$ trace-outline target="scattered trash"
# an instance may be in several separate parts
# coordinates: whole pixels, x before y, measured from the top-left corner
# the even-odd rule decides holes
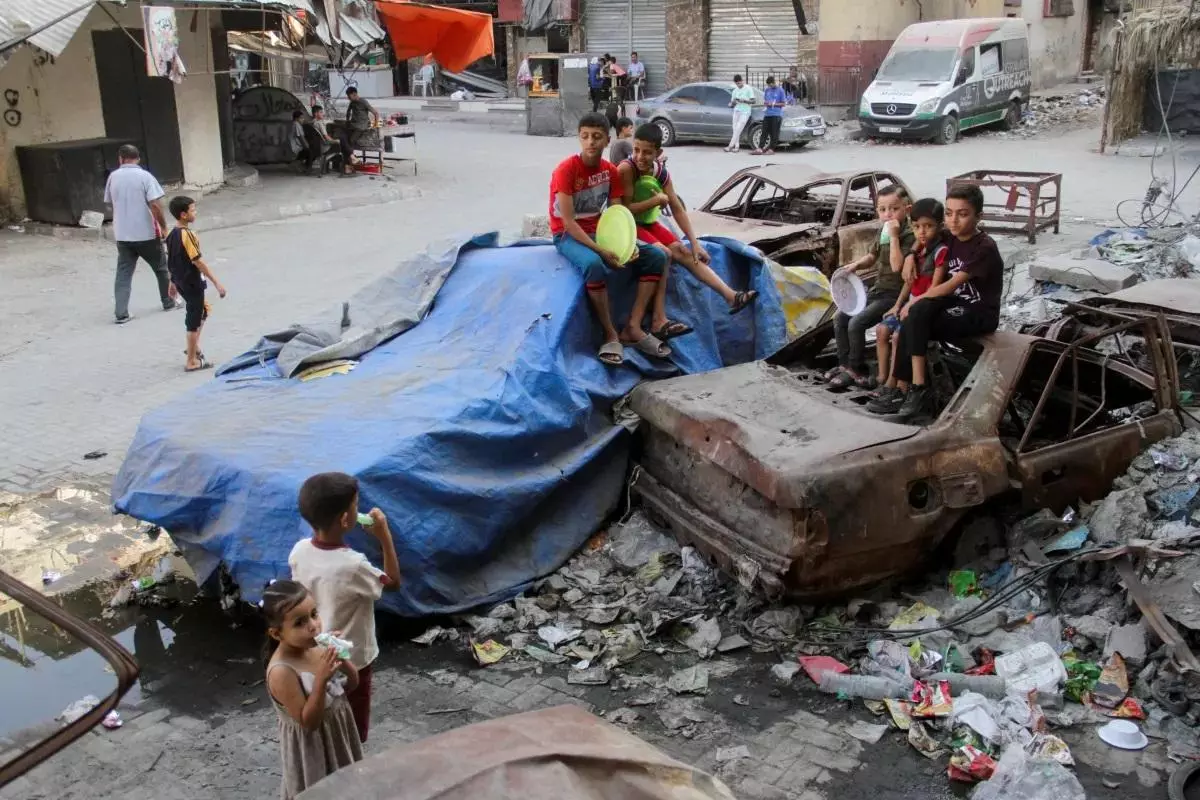
[[[911,700],[914,704],[912,712],[913,717],[927,718],[949,716],[954,708],[948,683],[944,682],[930,685],[917,682]]]
[[[614,724],[631,725],[637,722],[640,718],[640,714],[631,708],[621,707],[608,712],[604,715],[607,720]]]
[[[948,579],[950,590],[955,597],[962,598],[966,597],[977,592],[979,588],[975,572],[968,570],[955,570],[950,573]]]
[[[877,744],[888,729],[888,726],[868,723],[857,719],[846,731],[849,736],[869,744]]]
[[[110,730],[114,730],[122,727],[124,723],[120,715],[115,709],[106,714],[101,723],[104,728]]]
[[[1129,684],[1124,662],[1119,653],[1114,653],[1107,664],[1103,668],[1099,678],[1092,690],[1091,696],[1095,703],[1100,706],[1111,709],[1119,705],[1129,692]]]
[[[964,745],[951,756],[948,771],[948,778],[963,782],[972,782],[985,781],[991,778],[996,768],[996,762],[986,753],[970,745]]]
[[[939,758],[946,753],[937,740],[930,733],[926,724],[913,719],[908,730],[908,741],[916,750],[926,757],[932,760]]]
[[[1127,720],[1114,720],[1099,728],[1097,732],[1102,741],[1114,747],[1125,750],[1141,750],[1148,746],[1149,740],[1136,724]]]
[[[498,662],[511,652],[511,649],[493,640],[489,640],[480,643],[478,642],[471,642],[472,651],[477,662],[482,666],[487,666]]]
[[[749,749],[744,745],[718,748],[714,755],[714,762],[718,765],[750,757]]]
[[[601,666],[594,666],[579,670],[572,670],[567,677],[567,683],[575,685],[590,685],[592,686],[608,684],[610,679],[609,673],[607,669]]]
[[[722,639],[719,622],[714,618],[694,617],[682,623],[691,633],[681,640],[684,645],[698,653],[701,658],[708,658],[716,649]]]
[[[410,640],[414,643],[427,646],[432,644],[442,637],[446,633],[445,629],[439,626],[433,626],[420,635]]]
[[[257,697],[253,697],[243,700],[241,703],[242,706],[247,706],[252,705],[258,702],[259,698]]]
[[[98,460],[107,456],[109,452],[97,450],[95,451],[91,451],[83,455],[84,460]]]
[[[1054,761],[1065,766],[1073,766],[1075,762],[1066,743],[1060,738],[1052,734],[1037,733],[1025,748],[1027,754],[1034,758]]]
[[[800,670],[800,664],[791,662],[782,662],[772,666],[771,671],[771,675],[777,682],[786,684],[790,682]]]
[[[883,701],[890,717],[893,723],[900,731],[908,731],[912,724],[912,707],[910,703],[900,700],[888,699]]]
[[[718,643],[716,649],[718,653],[725,653],[745,648],[750,646],[750,642],[742,636],[736,634],[724,638]]]
[[[41,577],[42,583],[45,585],[50,585],[62,579],[62,573],[59,571],[43,569]]]
[[[533,645],[527,645],[521,649],[527,655],[544,664],[560,664],[568,661],[567,657]]]
[[[842,699],[859,698],[873,700],[908,699],[913,687],[883,677],[875,676],[843,674],[827,670],[821,676],[819,687],[823,692],[837,695]],[[783,665],[777,665],[773,670]]]
[[[848,673],[850,668],[830,656],[801,656],[797,659],[806,673],[815,683],[820,684],[821,678],[826,672],[843,673]]]
[[[1021,694],[1033,691],[1052,693],[1067,679],[1066,671],[1058,655],[1051,646],[1043,642],[1037,642],[1019,651],[998,656],[995,661],[996,673],[1005,680],[1010,691]]]
[[[64,725],[73,723],[100,704],[100,699],[93,695],[87,695],[82,698],[72,703],[61,712],[56,719],[62,722]]]
[[[579,638],[584,632],[580,629],[569,630],[558,626],[544,626],[539,628],[537,632],[539,637],[553,648]]]
[[[970,800],[1081,800],[1087,800],[1087,796],[1077,778],[1061,764],[1055,761],[1041,760],[1030,757],[1021,746],[1012,745],[1005,749],[995,768],[992,777],[974,790]]]
[[[1042,552],[1049,554],[1078,550],[1086,542],[1090,532],[1089,527],[1085,524],[1064,533],[1042,546]]]
[[[676,671],[667,681],[667,688],[677,694],[691,693],[696,694],[706,694],[708,690],[709,673],[706,668],[700,665]]]

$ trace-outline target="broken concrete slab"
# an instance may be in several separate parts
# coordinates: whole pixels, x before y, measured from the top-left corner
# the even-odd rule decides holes
[[[1067,619],[1067,623],[1079,634],[1098,646],[1106,642],[1114,626],[1111,622],[1101,617],[1090,614]]]
[[[1060,284],[1083,290],[1109,293],[1130,287],[1139,281],[1138,276],[1130,270],[1100,259],[1078,259],[1068,256],[1042,256],[1030,264],[1029,275],[1035,280]]]
[[[1104,647],[1104,656],[1106,660],[1114,653],[1120,653],[1127,665],[1134,669],[1139,669],[1145,664],[1147,653],[1147,644],[1146,629],[1140,624],[1115,626],[1110,629]]]

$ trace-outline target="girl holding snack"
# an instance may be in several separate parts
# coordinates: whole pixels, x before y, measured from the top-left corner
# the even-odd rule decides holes
[[[262,604],[268,635],[264,656],[267,663],[266,684],[278,717],[282,767],[281,798],[290,800],[328,775],[363,758],[362,746],[346,694],[358,685],[358,672],[351,662],[339,656],[338,646],[348,644],[333,639],[328,647],[320,645],[321,623],[312,594],[302,584],[289,580],[274,581],[264,590]]]

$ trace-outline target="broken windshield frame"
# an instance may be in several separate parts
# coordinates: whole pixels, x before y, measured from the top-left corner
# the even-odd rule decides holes
[[[913,48],[913,49],[893,49],[879,69],[876,79],[888,81],[935,82],[940,83],[951,79],[959,53],[956,48]]]

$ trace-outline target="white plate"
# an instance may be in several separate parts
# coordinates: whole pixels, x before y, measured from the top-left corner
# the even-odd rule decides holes
[[[813,129],[813,136],[821,136],[825,135],[826,131],[826,127],[819,127]]]
[[[867,303],[867,291],[862,279],[853,272],[848,271],[836,274],[830,279],[830,291],[835,304],[839,310],[849,316],[855,316],[865,308]]]
[[[903,128],[894,126],[880,126],[879,129],[881,133],[894,134],[898,134],[902,133]]]

